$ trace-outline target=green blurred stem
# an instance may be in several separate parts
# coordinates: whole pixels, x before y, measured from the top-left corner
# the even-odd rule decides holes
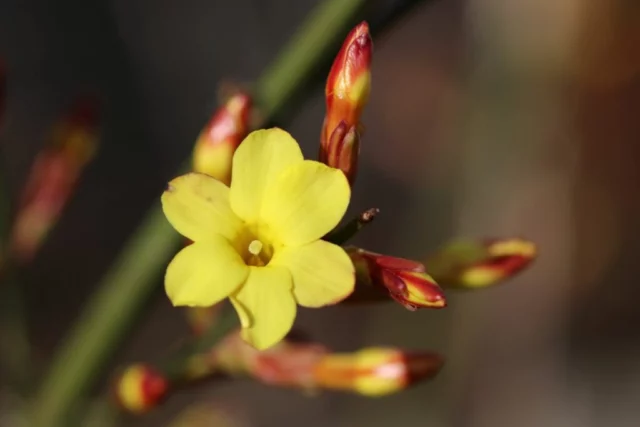
[[[104,366],[129,329],[140,309],[158,285],[158,276],[182,240],[168,224],[159,206],[154,206],[149,215],[128,242],[110,270],[105,276],[67,338],[61,345],[39,390],[31,412],[33,427],[68,427],[65,418],[79,398],[87,392],[101,373]],[[318,7],[273,64],[259,80],[254,89],[257,103],[265,120],[272,118],[302,86],[307,75],[311,74],[337,40],[345,35],[359,8],[364,5],[365,0],[327,0]]]
[[[168,224],[159,206],[155,206],[144,222],[134,234],[86,306],[80,318],[55,357],[49,372],[41,385],[33,411],[33,426],[63,426],[65,417],[77,399],[90,387],[134,320],[137,313],[157,285],[158,274],[164,264],[174,252],[181,239]]]
[[[285,47],[280,56],[263,74],[259,79],[254,89],[254,96],[263,116],[268,118],[278,113],[282,108],[305,83],[308,78],[316,72],[318,67],[327,56],[331,57],[336,53],[331,50],[347,33],[354,19],[365,4],[367,0],[325,0],[314,10],[312,14],[294,35]]]
[[[215,323],[205,331],[202,335],[193,338],[184,344],[167,359],[157,366],[158,371],[162,373],[166,378],[173,382],[179,382],[184,379],[188,361],[195,355],[206,353],[212,349],[223,339],[235,329],[239,327],[236,313],[230,304],[226,304]]]
[[[27,325],[26,311],[25,311],[23,290],[16,278],[17,272],[6,261],[2,268],[0,290],[0,335],[2,339],[0,343],[0,361],[10,383],[20,392],[25,392],[32,377],[32,367],[30,362],[31,354]]]

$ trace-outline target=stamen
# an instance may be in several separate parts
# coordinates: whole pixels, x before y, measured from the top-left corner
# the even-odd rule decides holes
[[[248,249],[250,253],[254,255],[255,256],[259,255],[263,247],[263,243],[261,241],[257,240],[253,240],[249,245]]]

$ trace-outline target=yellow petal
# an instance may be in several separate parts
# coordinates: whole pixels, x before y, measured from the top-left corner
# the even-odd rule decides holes
[[[268,348],[282,340],[291,329],[296,315],[296,304],[291,290],[292,286],[291,276],[286,268],[278,266],[268,266],[266,267],[250,267],[250,273],[245,283],[233,297],[232,301],[238,312],[243,327],[242,336],[244,340],[259,350]]]
[[[220,234],[233,242],[242,228],[242,221],[232,212],[229,201],[229,188],[217,180],[204,174],[190,173],[176,178],[170,182],[167,189],[163,194],[161,199],[164,213],[168,220],[178,232],[193,241],[204,240]]]
[[[334,228],[342,218],[348,206],[350,197],[350,187],[346,178],[342,171],[327,166],[321,163],[307,160],[292,166],[283,172],[278,179],[266,191],[261,219],[269,228],[273,235],[274,239],[287,246],[299,246],[319,239]]]
[[[221,236],[214,236],[211,240],[196,242],[182,249],[174,258],[169,265],[165,276],[165,289],[169,298],[174,306],[210,306],[218,302],[232,293],[246,280],[249,273],[249,268],[225,238]]]
[[[278,250],[271,261],[270,265],[278,265],[285,266],[291,273],[294,286],[293,291],[298,304],[307,307],[320,307],[325,305],[334,304],[344,299],[353,292],[355,284],[355,272],[353,264],[343,248],[325,241],[319,240],[300,247],[286,247]]]
[[[285,169],[293,164],[302,162],[303,156],[297,143],[286,131],[276,128],[254,131],[245,138],[238,148],[233,159],[232,178],[230,196],[231,207],[238,216],[248,222],[255,222],[259,215],[265,190],[281,173]]]

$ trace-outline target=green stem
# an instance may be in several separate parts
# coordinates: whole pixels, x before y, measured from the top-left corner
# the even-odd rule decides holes
[[[234,310],[230,305],[226,305],[223,310],[216,322],[202,335],[192,339],[179,348],[176,352],[171,355],[169,359],[160,364],[157,368],[165,377],[172,381],[179,381],[184,377],[185,369],[185,365],[191,357],[208,351],[213,348],[234,329],[239,327],[236,314]]]
[[[347,223],[340,227],[335,229],[325,236],[323,239],[329,242],[340,245],[344,244],[353,237],[365,226],[373,221],[379,212],[379,208],[370,208],[360,214]]]
[[[366,2],[366,0],[325,0],[314,11],[312,15],[294,35],[279,58],[264,73],[259,79],[254,91],[254,96],[263,116],[270,117],[277,114],[298,89],[304,85],[309,77],[317,72],[318,65],[327,55],[332,53],[330,49],[346,35],[346,31]]]
[[[166,221],[160,207],[156,206],[129,241],[111,269],[103,279],[96,293],[87,304],[76,325],[57,353],[36,397],[31,413],[34,427],[53,427],[66,426],[64,419],[78,399],[89,389],[130,327],[137,313],[157,286],[157,277],[181,240]],[[345,35],[347,27],[365,0],[328,0],[317,9],[280,56],[259,81],[254,89],[257,102],[265,119],[273,117],[304,82],[305,78],[323,58],[336,39]]]
[[[145,221],[133,235],[85,308],[81,317],[56,356],[48,374],[41,386],[33,411],[33,426],[64,426],[63,419],[74,403],[87,389],[93,382],[130,326],[140,308],[156,288],[159,269],[170,257],[181,240],[167,222],[159,206],[155,206]]]
[[[0,289],[0,334],[2,338],[0,345],[0,361],[9,381],[21,392],[25,392],[32,377],[33,368],[30,362],[31,355],[23,293],[20,283],[16,278],[17,273],[14,268],[6,262],[2,267]]]

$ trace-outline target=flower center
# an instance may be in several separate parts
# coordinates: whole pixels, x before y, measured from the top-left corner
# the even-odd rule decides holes
[[[260,252],[261,252],[263,247],[263,243],[261,241],[257,240],[252,240],[248,246],[248,250],[251,254],[255,256],[259,256]]]
[[[270,245],[257,238],[251,237],[245,245],[244,259],[247,265],[256,266],[264,266],[269,263],[272,256],[273,249]]]

